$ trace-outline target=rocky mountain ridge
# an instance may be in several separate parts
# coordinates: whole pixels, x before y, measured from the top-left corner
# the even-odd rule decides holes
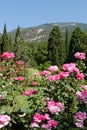
[[[48,23],[40,25],[35,27],[21,28],[21,34],[26,42],[39,41],[47,40],[50,32],[52,30],[53,26],[58,25],[61,30],[63,34],[63,36],[66,30],[67,28],[70,33],[75,29],[75,27],[79,26],[83,31],[87,31],[87,24],[83,23],[79,23],[71,22],[65,23],[57,22],[55,23]],[[11,37],[14,39],[16,31],[16,30],[17,29],[13,30],[11,32],[7,32],[11,35]]]

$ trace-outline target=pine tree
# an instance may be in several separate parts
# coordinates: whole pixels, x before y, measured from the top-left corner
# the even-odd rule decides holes
[[[9,51],[9,38],[7,33],[6,24],[4,24],[4,27],[2,36],[2,40],[1,49],[1,53],[8,51]]]
[[[65,59],[65,45],[62,38],[62,34],[58,26],[54,26],[52,30],[49,35],[48,44],[47,49],[48,47],[48,60],[52,62],[53,65],[60,65],[64,63]]]

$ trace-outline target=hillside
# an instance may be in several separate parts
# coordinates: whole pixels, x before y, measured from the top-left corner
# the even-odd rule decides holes
[[[58,23],[48,23],[44,24],[34,27],[25,28],[21,28],[21,33],[25,41],[30,41],[28,42],[35,41],[40,41],[47,40],[50,32],[52,29],[54,25],[58,25],[61,30],[63,34],[63,36],[67,28],[70,33],[74,30],[75,27],[79,26],[83,31],[87,31],[87,24],[81,23],[70,22],[68,23],[62,23],[56,22]],[[10,32],[9,33],[12,37],[14,40],[16,30],[17,29],[13,30]]]

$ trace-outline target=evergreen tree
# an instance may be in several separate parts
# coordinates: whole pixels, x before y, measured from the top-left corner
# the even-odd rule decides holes
[[[9,48],[10,50],[9,43],[9,39],[6,28],[6,24],[4,24],[4,27],[2,36],[2,40],[1,49],[1,53],[8,51],[10,51]]]
[[[74,55],[75,53],[79,51],[80,53],[83,49],[82,48],[84,40],[84,34],[82,30],[78,27],[76,27],[72,33],[70,41],[69,54],[69,58],[70,62],[75,60]]]
[[[11,36],[9,38],[9,48],[10,52],[13,52],[13,44]]]
[[[52,62],[53,65],[60,65],[64,63],[66,54],[65,53],[65,45],[62,38],[62,34],[58,26],[54,26],[52,30],[49,35],[48,44],[47,49],[48,47],[48,60]]]
[[[26,52],[26,47],[23,39],[20,32],[20,27],[18,26],[15,36],[14,50],[15,56],[15,60],[20,60],[27,61]]]
[[[44,42],[42,43],[38,46],[37,51],[35,58],[38,64],[38,65],[43,64],[47,61],[47,42]]]
[[[69,54],[69,50],[70,40],[69,36],[68,29],[66,29],[65,38],[65,42],[66,54],[66,63],[68,60]]]
[[[15,43],[19,42],[18,41],[18,36],[20,39],[21,35],[20,30],[20,26],[18,26],[15,36]]]
[[[87,33],[85,31],[83,34],[83,44],[81,44],[82,51],[86,53],[87,56]]]
[[[32,42],[27,42],[26,44],[27,50],[27,54],[29,66],[36,67],[37,67],[36,55],[37,51],[37,44],[38,44],[40,43]]]

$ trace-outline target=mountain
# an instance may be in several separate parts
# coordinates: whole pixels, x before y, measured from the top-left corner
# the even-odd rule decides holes
[[[75,28],[75,27],[79,26],[83,31],[87,31],[87,24],[81,23],[77,23],[73,22],[63,23],[57,22],[55,23],[48,23],[40,25],[35,27],[21,28],[21,33],[25,41],[27,42],[30,41],[28,42],[35,41],[40,41],[47,40],[49,36],[50,31],[52,30],[53,26],[58,25],[61,30],[64,36],[66,30],[67,28],[69,32],[72,33],[72,32]],[[12,37],[14,39],[16,31],[16,30],[17,29],[13,30],[10,32],[8,32]]]

